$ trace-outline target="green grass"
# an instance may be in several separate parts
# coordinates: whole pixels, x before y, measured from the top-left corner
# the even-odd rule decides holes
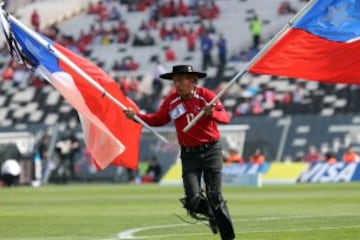
[[[133,233],[139,240],[141,236],[147,239],[164,239],[211,240],[220,239],[219,235],[212,235],[208,227],[201,224],[185,224],[176,217],[175,213],[189,220],[181,206],[178,200],[183,194],[182,187],[150,185],[102,185],[70,185],[66,186],[56,185],[34,188],[28,187],[0,188],[0,240],[74,240],[78,239],[95,240],[114,240],[119,239],[118,234],[129,229],[154,227]],[[229,187],[223,188],[233,220],[238,239],[256,239],[287,240],[298,239],[355,240],[360,239],[360,183],[344,183],[340,184],[308,184],[277,186],[265,186],[261,188]]]

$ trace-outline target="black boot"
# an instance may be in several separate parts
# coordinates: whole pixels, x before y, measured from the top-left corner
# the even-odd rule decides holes
[[[199,221],[208,221],[209,225],[210,228],[213,234],[217,234],[219,231],[219,229],[216,218],[206,198],[202,194],[198,197],[196,197],[192,198],[188,203],[186,198],[181,198],[180,201],[191,217]]]
[[[218,208],[214,210],[214,214],[217,222],[222,240],[231,240],[235,239],[235,235],[232,223],[231,218],[229,213],[225,202],[223,200],[218,207]]]
[[[210,216],[212,217],[209,217],[209,226],[213,234],[217,234],[219,230],[217,222],[215,217],[214,216]]]

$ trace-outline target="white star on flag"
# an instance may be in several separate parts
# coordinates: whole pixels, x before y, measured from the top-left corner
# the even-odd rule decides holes
[[[341,27],[344,23],[347,23],[356,20],[356,19],[350,17],[347,12],[348,7],[348,3],[347,2],[338,8],[331,6],[328,8],[328,12],[327,14],[322,20],[323,23],[327,23],[337,28]]]

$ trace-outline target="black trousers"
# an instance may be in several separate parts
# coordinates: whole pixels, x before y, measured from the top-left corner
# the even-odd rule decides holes
[[[215,215],[216,220],[219,227],[220,233],[223,240],[235,239],[235,236],[232,224],[231,218],[222,194],[222,173],[223,157],[222,148],[220,142],[215,143],[210,145],[210,147],[201,149],[194,151],[182,148],[181,154],[182,166],[182,175],[184,188],[187,202],[200,195],[202,190],[201,181],[204,180],[207,198],[210,206]]]
[[[205,149],[195,152],[187,152],[182,149],[181,153],[182,167],[182,175],[186,198],[190,199],[197,194],[201,192],[201,180],[203,176],[206,189],[206,192],[216,192],[221,194],[221,185],[222,171],[223,157],[221,144],[218,142],[213,145],[207,149]]]

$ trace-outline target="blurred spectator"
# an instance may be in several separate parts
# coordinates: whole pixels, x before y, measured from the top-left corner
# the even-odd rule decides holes
[[[53,24],[48,28],[44,30],[45,32],[44,34],[49,38],[56,41],[57,40],[58,40],[59,33],[60,31],[56,23]]]
[[[305,156],[305,161],[311,164],[319,161],[323,161],[324,159],[323,155],[317,150],[315,146],[311,145],[310,147],[309,145],[308,151]]]
[[[264,163],[265,161],[265,156],[260,149],[256,149],[254,153],[250,156],[250,160],[249,162],[253,164],[260,165]]]
[[[225,70],[227,62],[227,42],[225,38],[220,33],[219,38],[216,44],[218,49],[218,62],[216,74],[212,81],[208,81],[208,82],[207,86],[213,89],[214,88],[223,80]]]
[[[106,11],[106,7],[103,3],[103,1],[100,1],[96,4],[95,4],[91,2],[89,3],[87,13],[90,14],[100,14],[105,11]]]
[[[91,24],[90,27],[89,32],[86,36],[88,37],[91,42],[97,42],[100,37],[101,37],[101,33],[100,29],[97,29],[94,24]]]
[[[259,48],[260,38],[262,30],[262,23],[260,19],[259,19],[257,15],[254,15],[251,21],[250,22],[250,30],[253,37],[253,47],[254,49],[258,49]]]
[[[136,62],[132,56],[127,56],[123,58],[121,64],[119,65],[117,61],[117,65],[113,65],[113,69],[114,68],[121,71],[134,71],[138,69],[139,68],[139,64]]]
[[[40,17],[38,12],[37,9],[34,9],[31,15],[31,24],[34,30],[38,32],[40,31]]]
[[[283,95],[281,99],[281,103],[283,104],[287,104],[286,105],[291,103],[292,101],[292,94],[288,91],[286,91]]]
[[[139,162],[137,171],[136,176],[137,174],[136,179],[136,183],[141,183],[142,181],[143,176],[146,174],[147,170],[149,167],[149,159],[147,158],[145,158],[140,161]]]
[[[68,130],[61,139],[61,140],[56,143],[56,150],[59,155],[60,160],[58,165],[56,168],[58,175],[62,178],[60,179],[62,183],[67,183],[69,179],[70,178],[74,178],[75,176],[75,167],[76,155],[80,149],[80,145],[78,140],[75,135],[70,132],[70,130]]]
[[[127,1],[127,10],[128,12],[132,12],[137,11],[137,1]]]
[[[107,9],[107,7],[103,7],[105,8],[100,9],[100,11],[97,15],[97,19],[101,25],[102,25],[104,21],[109,20],[109,15]]]
[[[168,40],[172,40],[172,34],[170,30],[169,30],[167,26],[167,22],[165,21],[163,21],[162,25],[161,25],[159,33],[161,40],[165,41]]]
[[[173,0],[169,0],[168,3],[167,7],[168,9],[168,17],[174,17],[178,15],[177,12],[177,6],[175,5],[175,1]]]
[[[279,15],[290,14],[295,14],[296,12],[296,10],[291,6],[289,1],[284,1],[282,2],[281,2],[278,8],[278,13]]]
[[[359,162],[359,158],[360,159],[358,154],[354,151],[352,146],[349,146],[344,154],[342,158],[342,161],[346,163],[350,163]]]
[[[8,159],[13,159],[21,161],[20,160],[24,157],[20,152],[19,148],[18,147],[15,143],[3,143],[1,144],[0,145],[0,164],[4,161]]]
[[[8,159],[3,162],[1,166],[0,179],[5,185],[6,186],[10,187],[14,185],[18,184],[21,172],[21,168],[19,163],[16,160],[12,159]]]
[[[6,67],[2,73],[2,80],[11,80],[13,79],[14,71],[13,67],[11,66],[7,66],[9,67]]]
[[[200,7],[199,12],[199,16],[203,19],[213,19],[217,18],[220,12],[220,10],[218,6],[216,4],[214,0],[210,0],[212,1],[207,1],[202,5]]]
[[[238,163],[243,164],[244,162],[243,158],[242,157],[238,152],[236,149],[231,148],[230,147],[229,152],[228,156],[225,158],[225,162],[228,163]]]
[[[172,62],[176,60],[176,54],[174,50],[169,46],[167,48],[166,46],[165,53],[165,58],[167,62]]]
[[[263,112],[262,97],[261,95],[258,95],[252,99],[251,104],[251,113],[254,115],[258,115],[262,113]]]
[[[218,52],[218,60],[219,64],[218,67],[224,70],[227,62],[227,41],[221,32],[219,35],[219,38],[217,42]]]
[[[325,159],[326,163],[333,164],[337,162],[336,158],[334,154],[330,152],[327,152],[325,155]]]
[[[42,162],[42,166],[44,166],[46,165],[46,161],[48,157],[48,153],[50,140],[49,136],[45,135],[43,135],[40,140],[39,146],[37,150],[37,151],[39,154],[40,158]]]
[[[103,32],[102,30],[102,35],[101,44],[104,45],[110,45],[108,44],[112,43],[112,38],[110,32],[109,32],[105,30]],[[77,50],[78,52],[80,51],[78,50]]]
[[[304,101],[305,96],[307,95],[307,91],[304,87],[303,84],[298,84],[294,92],[293,93],[292,101],[297,104],[302,104]]]
[[[259,83],[255,81],[252,79],[248,85],[247,85],[245,90],[243,94],[244,94],[244,96],[253,98],[254,97],[258,94],[259,94],[261,89],[260,90]]]
[[[135,58],[130,57],[126,64],[126,69],[130,71],[134,71],[138,69],[139,68],[139,64],[133,59]]]
[[[178,3],[178,14],[182,16],[188,16],[189,14],[189,9],[187,3],[183,0],[179,0]]]
[[[113,64],[111,68],[113,68],[111,69],[115,71],[119,71],[124,70],[122,68],[122,64],[120,63],[118,59],[116,59]]]
[[[161,6],[160,1],[156,1],[150,6],[149,7],[149,15],[151,20],[149,21],[153,21],[158,22],[160,19],[160,12]]]
[[[130,36],[130,32],[128,28],[125,24],[124,22],[120,22],[118,26],[117,30],[115,33],[115,35],[117,31],[117,38],[118,42],[119,43],[124,43],[128,42],[129,36]]]
[[[171,40],[179,40],[181,38],[182,34],[182,33],[177,23],[175,21],[172,26],[171,33]]]
[[[127,176],[127,183],[134,183],[135,181],[136,175],[136,171],[132,170],[134,169],[129,168],[125,168]]]
[[[305,162],[305,156],[303,152],[299,152],[299,154],[298,152],[294,161],[297,162]]]
[[[147,6],[146,2],[144,1],[137,1],[136,11],[137,9],[137,11],[141,11],[141,12],[146,10]]]
[[[144,31],[145,31],[149,30],[149,27],[145,20],[142,20],[141,24],[140,25],[139,30]]]
[[[215,34],[217,32],[216,29],[216,28],[212,20],[209,20],[209,21],[208,25],[206,29],[209,34]]]
[[[54,168],[48,158],[48,152],[49,148],[50,140],[49,136],[45,135],[41,138],[37,151],[39,155],[41,160],[42,172],[41,177],[42,175],[42,183],[47,182],[47,178],[49,175],[51,171]]]
[[[110,10],[108,16],[108,20],[121,21],[122,18],[120,10],[114,5],[110,8]]]
[[[46,85],[49,84],[48,82],[43,80],[43,79],[38,76],[36,76],[35,74],[31,76],[31,80],[30,81],[32,86],[33,86],[38,89],[40,89]]]
[[[278,95],[278,98],[276,99],[278,102],[278,107],[284,111],[285,113],[289,113],[290,111],[294,109],[292,105],[291,106],[292,100],[292,95],[290,91],[286,91],[282,94]]]
[[[151,159],[145,175],[143,176],[142,181],[143,182],[159,182],[160,180],[162,170],[161,166],[158,161],[156,157],[152,157],[152,159]]]
[[[275,97],[275,93],[271,87],[266,87],[265,91],[263,95],[264,95],[264,104],[265,104],[267,108],[273,108],[275,106],[275,102],[276,98]]]
[[[142,32],[138,32],[134,37],[133,44],[131,45],[136,46],[151,46],[155,45],[155,40],[151,35],[149,31],[144,32],[146,33]]]
[[[158,58],[159,57],[155,57],[154,60],[155,66],[153,72],[153,81],[152,83],[153,95],[156,96],[160,95],[162,91],[163,87],[164,81],[159,78],[160,75],[166,72],[167,72],[165,67],[164,66]]]
[[[242,100],[237,106],[234,113],[235,116],[241,116],[246,115],[250,113],[251,106],[250,105],[250,99],[248,98],[243,98]]]
[[[204,22],[202,21],[199,26],[196,32],[197,35],[200,39],[201,40],[203,36],[207,33],[207,29]]]
[[[233,54],[230,58],[230,61],[241,62],[248,62],[251,58],[250,59],[248,51],[244,50],[242,50],[238,53]]]
[[[187,46],[188,51],[191,52],[195,51],[196,49],[196,44],[197,36],[193,29],[191,27],[190,29],[186,36]]]
[[[170,17],[175,17],[177,14],[176,8],[174,0],[169,0],[171,1],[163,2],[161,5],[159,10],[160,16],[165,18]]]
[[[130,85],[129,92],[128,90],[127,96],[131,99],[136,99],[137,97],[138,92],[139,94],[139,87],[140,83],[138,78],[134,77],[131,77],[129,85]]]
[[[155,19],[157,18],[151,17],[148,23],[149,30],[150,29],[157,29],[158,23],[159,22]]]
[[[213,42],[209,35],[206,32],[201,39],[201,43],[202,59],[202,70],[205,71],[206,71],[208,67],[213,65],[213,63],[211,53],[213,46]]]
[[[125,94],[126,96],[130,90],[131,86],[129,81],[127,77],[123,76],[122,76],[119,78],[120,88]]]

